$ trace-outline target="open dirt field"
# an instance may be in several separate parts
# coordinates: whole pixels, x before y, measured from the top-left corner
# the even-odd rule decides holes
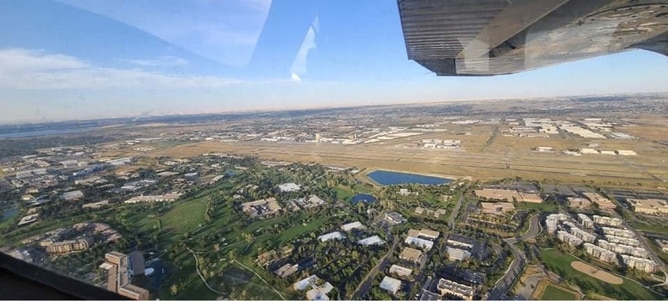
[[[607,272],[600,269],[579,261],[571,261],[571,267],[578,271],[605,282],[618,285],[623,283],[623,279],[619,277]]]
[[[563,183],[580,184],[584,182],[605,186],[626,187],[636,187],[641,186],[646,189],[661,189],[668,186],[662,179],[668,179],[668,168],[657,166],[666,166],[656,161],[668,160],[668,155],[662,152],[651,157],[639,156],[626,158],[598,155],[575,157],[558,154],[542,154],[531,152],[527,146],[509,146],[505,147],[493,146],[484,151],[479,150],[484,146],[480,142],[476,143],[471,138],[472,145],[465,146],[466,151],[452,151],[432,149],[407,148],[396,145],[350,145],[248,142],[226,143],[209,141],[184,144],[172,147],[160,148],[144,153],[129,151],[123,155],[145,157],[167,156],[172,157],[188,157],[210,152],[215,152],[257,156],[263,159],[318,163],[372,169],[398,170],[408,172],[446,176],[452,178],[471,177],[475,179],[488,180],[516,177],[538,180],[548,179]]]

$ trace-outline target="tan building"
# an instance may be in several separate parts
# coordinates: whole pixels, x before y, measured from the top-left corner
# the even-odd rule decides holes
[[[486,189],[474,190],[474,194],[478,197],[486,199],[503,201],[507,202],[520,201],[521,197],[518,192],[514,190],[498,189],[492,189],[484,188]]]
[[[486,189],[475,190],[474,194],[478,197],[491,200],[496,200],[508,202],[514,202],[512,201],[535,203],[541,203],[544,201],[540,195],[533,193],[529,193],[519,192],[515,190],[501,189],[494,189],[484,188]]]
[[[440,232],[429,229],[423,228],[421,230],[409,229],[407,236],[412,237],[418,237],[427,239],[432,240],[436,239],[440,236]]]
[[[270,197],[272,198],[263,199],[244,203],[241,205],[242,211],[246,213],[251,215],[252,217],[270,215],[278,212],[281,208],[277,201],[274,197]]]
[[[569,207],[573,208],[582,209],[587,209],[591,206],[592,202],[588,199],[587,198],[573,197],[569,197],[567,198]]]
[[[543,202],[543,198],[538,194],[532,193],[527,193],[519,192],[520,198],[521,196],[521,201],[531,203],[541,203]]]
[[[499,202],[495,203],[491,202],[480,202],[482,213],[485,214],[503,215],[503,214],[511,212],[515,210],[513,203]]]
[[[400,255],[400,259],[416,263],[420,262],[422,258],[422,252],[419,250],[413,248],[407,247],[402,250],[402,251]]]
[[[116,251],[113,251],[105,254],[105,262],[99,266],[107,271],[107,289],[125,297],[137,300],[147,300],[149,297],[149,291],[140,287],[130,284],[129,271],[129,259],[127,255]]]
[[[613,210],[616,208],[616,204],[610,200],[604,197],[597,193],[587,192],[583,192],[585,193],[582,193],[586,198],[595,203],[596,203],[601,210]]]
[[[73,240],[69,240],[58,242],[54,242],[46,247],[46,251],[51,254],[60,254],[69,253],[75,251],[80,251],[88,249],[92,245],[92,241],[86,237],[82,239]]]
[[[654,215],[661,215],[668,214],[668,203],[666,200],[656,199],[628,199],[629,203],[633,206],[634,212],[638,213]]]
[[[402,266],[396,265],[392,265],[389,270],[390,273],[402,277],[409,277],[412,273],[412,269],[407,268]]]

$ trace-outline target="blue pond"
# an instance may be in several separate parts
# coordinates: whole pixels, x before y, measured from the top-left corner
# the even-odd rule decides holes
[[[366,194],[358,194],[354,196],[353,196],[351,200],[351,202],[354,206],[355,205],[360,202],[369,203],[373,203],[377,201],[377,200],[374,196]]]
[[[454,180],[451,179],[429,176],[407,173],[388,171],[378,170],[372,172],[367,175],[370,179],[382,185],[409,184],[416,184],[433,185],[448,184]]]

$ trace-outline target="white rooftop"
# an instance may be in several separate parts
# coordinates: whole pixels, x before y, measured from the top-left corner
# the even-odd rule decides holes
[[[308,277],[298,281],[292,285],[294,289],[299,291],[304,290],[312,286],[319,278],[317,275],[312,275]]]
[[[285,184],[280,184],[278,187],[281,192],[293,192],[298,191],[302,188],[300,186],[294,183],[283,183]]]
[[[365,246],[374,245],[381,245],[385,243],[379,236],[375,235],[358,241],[358,244],[365,245]]]
[[[361,222],[357,221],[358,222],[352,222],[341,226],[341,229],[345,231],[349,231],[353,229],[365,229],[365,227]]]
[[[319,239],[322,243],[323,242],[336,239],[336,240],[340,240],[345,238],[345,236],[341,233],[337,231],[329,233],[325,234],[324,234],[318,237],[318,241]]]
[[[415,237],[409,236],[404,240],[406,244],[414,245],[424,249],[428,251],[429,250],[433,247],[433,242],[431,241]]]
[[[392,293],[393,294],[397,292],[400,289],[401,285],[401,281],[397,279],[391,277],[385,276],[381,282],[379,286],[380,288]]]

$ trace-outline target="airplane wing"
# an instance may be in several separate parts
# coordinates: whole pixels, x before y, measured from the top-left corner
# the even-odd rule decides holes
[[[668,0],[451,0],[398,0],[400,16],[408,57],[440,76],[493,75],[514,73],[554,64],[624,51],[630,49],[644,49],[668,55]]]

